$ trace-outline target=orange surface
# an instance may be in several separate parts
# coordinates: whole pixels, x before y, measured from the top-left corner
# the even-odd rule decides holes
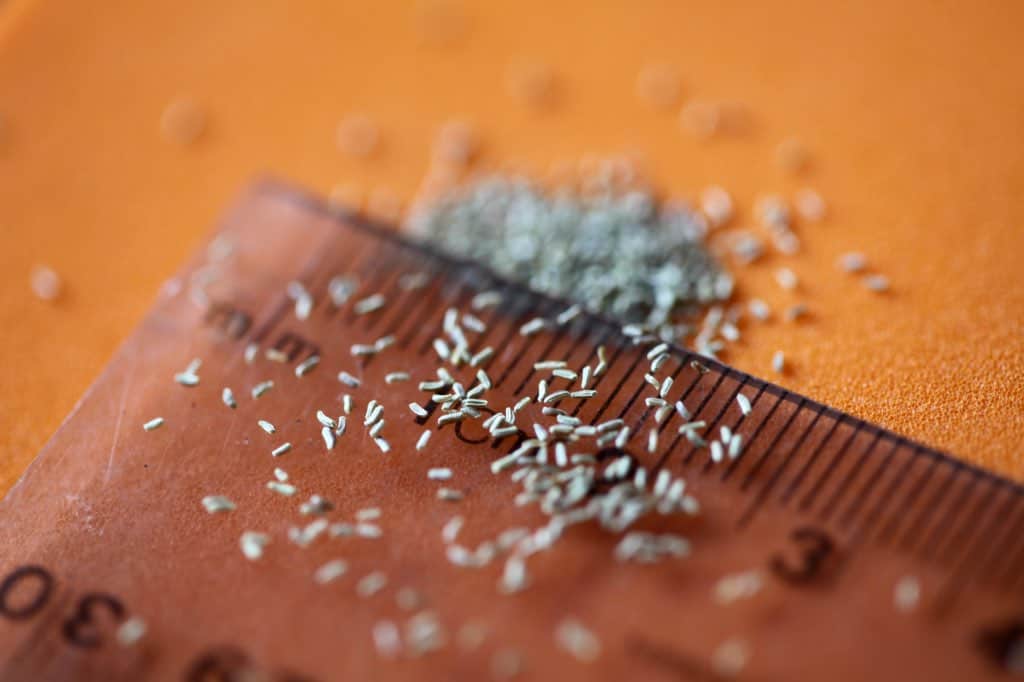
[[[465,34],[444,49],[422,44],[413,6],[404,3],[192,2],[155,0],[144,3],[7,2],[0,13],[0,112],[4,117],[0,178],[0,492],[13,483],[182,261],[244,182],[266,170],[325,192],[338,182],[411,196],[424,172],[434,130],[452,115],[474,120],[483,138],[485,163],[513,162],[535,170],[589,153],[636,152],[649,175],[670,194],[688,197],[712,181],[727,186],[746,207],[758,193],[814,185],[829,201],[832,215],[824,225],[801,227],[805,249],[791,264],[804,281],[799,296],[781,292],[771,279],[772,260],[739,272],[743,288],[779,305],[806,299],[815,315],[804,324],[750,325],[728,359],[742,369],[767,376],[773,351],[784,348],[792,370],[779,380],[786,386],[981,464],[1023,479],[1024,290],[1019,262],[1024,250],[1024,101],[1021,3],[876,2],[664,3],[464,2]],[[684,77],[685,96],[743,103],[755,124],[748,136],[700,142],[680,131],[676,116],[652,111],[633,96],[636,73],[652,60],[676,64]],[[504,77],[509,64],[525,57],[552,65],[561,94],[551,111],[535,112],[507,96]],[[187,92],[207,107],[211,125],[197,145],[183,148],[163,141],[157,122],[166,103]],[[338,119],[350,112],[366,112],[382,126],[383,150],[369,161],[345,158],[333,143]],[[895,287],[887,297],[871,294],[833,267],[838,253],[862,249]],[[33,263],[50,263],[66,280],[66,295],[52,306],[30,296],[27,273]],[[780,139],[798,135],[812,152],[812,168],[796,179],[776,167],[772,153]]]

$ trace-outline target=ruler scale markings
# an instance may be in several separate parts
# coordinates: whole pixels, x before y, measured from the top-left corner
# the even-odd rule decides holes
[[[669,445],[664,451],[654,467],[653,472],[659,472],[666,465],[667,461],[683,437],[677,433],[673,438]],[[693,380],[688,386],[679,399],[684,402],[703,377],[700,373],[697,373]],[[665,422],[670,422],[678,416],[681,421],[682,417],[680,417],[673,407],[673,415]],[[685,367],[688,363],[684,361],[680,363]]]
[[[699,420],[702,411],[705,404],[719,384],[725,379],[724,375],[719,375],[711,391],[707,393],[695,409],[691,410],[692,420]],[[670,444],[666,451],[666,457],[675,450],[680,443],[684,443],[684,448],[680,452],[686,452],[686,447],[689,443],[682,434],[677,433]],[[698,373],[694,381],[689,386],[681,399],[685,401],[692,391],[696,389],[706,375]],[[679,465],[685,465],[688,460],[683,457]]]
[[[758,443],[758,438],[763,429],[771,420],[779,406],[786,402],[783,395],[779,395],[757,426],[749,439],[744,456],[729,463],[720,479],[723,483],[729,479],[736,470],[740,467],[743,462],[750,460],[751,446]],[[751,414],[755,414],[757,410],[756,404],[752,401],[752,409]],[[758,397],[765,394],[763,387],[759,391]]]
[[[914,509],[915,502],[931,481],[939,462],[936,458],[927,458],[924,471],[918,475],[912,488],[903,495],[899,502],[899,506],[905,513],[890,516],[888,523],[883,526],[875,538],[877,542],[885,544],[889,542],[899,526],[906,520],[906,511]],[[922,450],[916,448],[913,452],[912,459],[920,459]]]
[[[636,368],[644,358],[642,354],[636,353],[633,361],[629,368],[622,376],[611,393],[605,397],[596,415],[591,418],[590,423],[595,424],[599,421],[604,412],[614,399],[625,383],[634,373]]]
[[[984,570],[984,574],[989,576],[991,581],[997,585],[1007,586],[1012,575],[1016,574],[1016,567],[1019,562],[1019,558],[1024,551],[1024,499],[1011,484],[1004,481],[1004,484],[1012,488],[1017,508],[1015,519],[1012,524],[1005,524],[1007,530],[1001,538],[1003,543],[992,541],[993,553]]]
[[[737,397],[748,384],[748,377],[743,377],[739,382],[736,389],[724,406],[726,411],[735,405],[737,416],[735,420],[729,426],[733,434],[737,434],[746,441],[746,434],[740,433],[740,427],[744,422],[745,416],[739,408],[736,402]],[[709,457],[705,462],[702,472],[706,474],[717,466]],[[728,464],[726,466],[717,465],[723,470],[723,474]],[[728,452],[728,443],[723,445]],[[736,460],[728,459],[728,463]],[[756,396],[760,395],[760,388]],[[742,450],[739,456],[742,457]]]
[[[898,441],[892,439],[892,445],[884,455],[879,459],[878,464],[874,471],[866,480],[859,493],[853,497],[845,512],[839,522],[843,528],[848,528],[850,524],[859,513],[863,504],[869,498],[884,475],[888,471],[888,467],[900,444]],[[879,441],[884,440],[879,433]]]
[[[591,388],[596,390],[604,381],[617,367],[617,362],[624,350],[623,344],[616,344],[611,356],[608,360],[606,370],[602,375],[597,377],[592,381]],[[585,408],[597,403],[591,400],[586,400],[580,399],[570,415],[578,418],[580,412]],[[592,418],[588,422],[592,424],[596,423],[596,418]],[[612,333],[613,338],[618,332],[616,331]],[[601,396],[600,392],[596,395]]]
[[[952,565],[965,555],[972,545],[973,538],[964,534],[981,528],[980,519],[994,506],[993,499],[998,491],[998,486],[993,484],[993,479],[965,469],[963,475],[970,475],[969,492],[964,501],[952,510],[951,517],[941,525],[940,532],[933,545],[935,551],[922,551],[922,556],[927,559],[933,558],[945,565]]]
[[[531,299],[523,293],[516,291],[509,301],[509,313],[511,317],[506,321],[507,328],[503,337],[495,346],[495,354],[500,357],[513,343],[519,333],[520,325],[536,314],[536,310]],[[502,375],[496,379],[492,377],[495,386],[501,386],[501,380],[507,372],[511,370],[512,363],[508,363]],[[521,353],[516,355],[521,358]]]
[[[753,499],[741,515],[738,523],[739,527],[745,526],[762,506],[775,484],[785,471],[794,454],[800,447],[808,435],[813,432],[815,426],[822,415],[824,411],[818,410],[810,424],[802,429],[794,444],[782,461],[755,494]],[[782,429],[769,450],[772,451],[786,429]],[[801,411],[797,410],[786,427],[788,430],[788,425]],[[763,460],[768,460],[766,455]]]
[[[434,340],[445,336],[442,325],[447,309],[451,307],[451,299],[459,299],[462,295],[469,296],[473,291],[471,284],[462,278],[455,280],[450,277],[444,280],[444,284],[437,289],[438,295],[435,299],[438,305],[427,305],[426,310],[426,315],[414,324],[411,331],[410,342],[418,336],[423,338],[417,350],[418,355],[433,353],[432,349]]]
[[[514,371],[525,361],[530,350],[534,343],[536,343],[539,337],[546,334],[545,330],[523,337],[519,329],[515,329],[515,333],[519,336],[519,340],[522,344],[521,348],[517,351],[515,360],[507,364],[502,372],[494,383],[497,386],[501,386],[513,371]],[[548,301],[542,307],[532,309],[536,312],[536,317],[542,317],[547,319],[548,315],[555,310],[555,306]]]
[[[960,548],[960,559],[964,561],[971,559],[970,549],[973,543],[962,544],[965,532],[972,528],[976,528],[979,517],[986,510],[991,507],[993,487],[987,493],[978,496],[972,510],[965,520],[960,529],[947,546],[945,552],[940,552],[944,557],[940,557],[939,560],[944,566],[958,557],[949,554]],[[947,576],[942,590],[938,608],[947,610],[959,596],[960,592],[957,588],[963,584],[959,575],[954,568]],[[975,481],[981,480],[989,484],[990,478],[983,476],[979,476],[972,470],[971,474]]]
[[[887,507],[889,502],[906,480],[907,473],[915,462],[913,455],[913,449],[900,460],[900,448],[906,446],[896,439],[889,461],[901,464],[898,468],[891,464],[887,464],[883,474],[892,473],[892,480],[880,495],[874,506],[853,534],[859,540],[863,535],[871,530],[885,507]]]
[[[716,433],[720,434],[720,422],[729,409],[736,406],[735,400],[736,396],[744,387],[746,381],[742,380],[737,383],[735,387],[728,397],[724,400],[717,413],[708,426],[707,432],[709,436],[720,440],[716,435]],[[710,453],[708,453],[708,458],[705,462],[703,468],[703,472],[709,471],[715,464],[710,457]],[[697,453],[698,448],[693,448],[691,452],[685,459],[688,464]],[[727,451],[728,445],[723,442],[723,448]]]
[[[828,458],[828,462],[825,468],[797,506],[798,510],[805,511],[809,510],[817,498],[819,492],[823,490],[828,481],[835,472],[839,471],[845,462],[853,444],[859,436],[864,434],[864,421],[857,419],[852,421],[850,428],[850,437],[845,441],[836,454]],[[844,478],[843,482],[838,486],[834,496],[840,495],[844,485],[849,482],[849,478]],[[856,470],[857,462],[850,468]]]
[[[920,549],[924,553],[927,547],[935,541],[936,537],[944,529],[949,527],[949,514],[953,514],[955,520],[958,509],[962,510],[963,503],[970,495],[973,487],[977,481],[977,477],[970,478],[958,495],[952,496],[948,494],[951,487],[963,479],[959,475],[963,470],[954,462],[948,472],[935,489],[930,500],[922,506],[920,513],[908,525],[901,538],[896,541],[897,546],[907,551],[913,551],[915,540],[923,539],[924,543]],[[941,509],[944,503],[948,503],[944,514],[940,514],[930,532],[926,532],[935,513]]]
[[[832,418],[832,425],[827,433],[820,441],[804,465],[783,492],[779,499],[780,503],[785,505],[801,487],[811,469],[834,435],[838,433],[840,426],[844,423],[842,419]],[[839,449],[827,457],[825,469],[814,485],[826,483],[830,473],[837,465],[850,445],[855,439],[859,433],[858,427],[850,428],[850,433]],[[803,498],[808,499],[810,492]],[[802,505],[800,509],[807,510]]]
[[[980,532],[975,533],[975,542],[982,544],[982,556],[978,560],[967,562],[968,554],[964,554],[964,559],[954,571],[954,576],[963,573],[962,580],[967,581],[976,577],[981,580],[996,580],[992,570],[996,561],[1007,554],[1003,549],[1003,542],[1009,538],[1020,538],[1021,523],[1024,523],[1024,505],[1012,486],[1008,485],[1006,481],[999,479],[997,482],[1006,499],[1003,505],[993,513],[989,523],[993,528],[986,527]]]
[[[754,464],[741,485],[741,490],[747,490],[753,482],[756,475],[774,452],[775,447],[793,422],[800,413],[804,403],[801,397],[792,413],[786,420],[782,426]]]
[[[703,413],[706,406],[714,395],[724,380],[726,376],[725,374],[720,374],[711,388],[702,399],[693,413],[695,419],[703,417]],[[696,446],[690,446],[686,456],[682,458],[681,465],[688,465],[699,448]],[[710,439],[713,435],[711,431],[715,428],[716,424],[710,423],[705,431],[705,435]],[[679,441],[680,435],[677,434],[676,441]],[[675,446],[675,442],[671,445]]]
[[[549,359],[552,350],[562,339],[566,334],[568,325],[560,325],[558,329],[554,334],[550,334],[549,343],[541,351],[534,362],[528,363],[528,368],[526,373],[522,380],[514,390],[517,394],[521,393],[526,385],[537,372],[534,366],[535,363]]]

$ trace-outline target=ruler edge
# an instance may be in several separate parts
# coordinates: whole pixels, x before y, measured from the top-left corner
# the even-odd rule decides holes
[[[476,270],[505,289],[558,306],[569,307],[573,302],[553,295],[537,291],[524,284],[503,277],[480,263],[446,253],[425,241],[411,237],[401,232],[398,225],[379,221],[359,211],[344,208],[297,184],[265,172],[244,184],[219,211],[213,225],[196,248],[169,277],[174,276],[201,255],[207,243],[229,223],[241,203],[250,198],[264,197],[285,202],[317,217],[328,220],[339,227],[348,227],[411,251],[417,252],[460,271]],[[923,455],[995,484],[1008,487],[1013,494],[1024,498],[1024,483],[915,440],[881,426],[737,369],[720,361],[700,355],[673,341],[667,345],[676,356],[698,356],[702,364],[726,377],[772,394],[792,404],[799,402],[827,417],[881,439],[889,439],[897,447],[909,447],[917,455]],[[121,340],[101,369],[8,490],[0,498],[0,504],[5,503],[29,479],[41,456],[48,448],[53,439],[76,414],[108,371],[110,363],[117,358],[160,301],[158,296],[125,338]],[[621,333],[622,323],[603,314],[587,310],[583,314],[612,329],[628,345],[628,340]]]
[[[251,182],[247,189],[254,195],[281,199],[335,223],[349,226],[407,249],[420,252],[440,262],[462,270],[479,270],[506,289],[538,298],[546,302],[567,307],[574,305],[573,301],[534,290],[528,286],[500,275],[482,264],[444,252],[426,241],[416,239],[400,231],[400,225],[379,221],[359,211],[335,207],[325,198],[296,184],[273,175],[263,175]],[[927,456],[980,477],[1008,487],[1017,494],[1024,497],[1024,483],[901,434],[874,423],[742,371],[720,361],[704,356],[673,341],[668,344],[672,352],[678,355],[696,355],[704,365],[724,375],[792,403],[802,400],[804,407],[813,408],[825,416],[877,437],[890,439],[897,447],[905,446]],[[584,314],[613,329],[621,336],[622,323],[600,313],[584,310]]]

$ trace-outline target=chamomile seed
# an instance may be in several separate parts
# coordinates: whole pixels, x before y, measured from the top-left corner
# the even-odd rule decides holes
[[[392,384],[409,380],[410,376],[408,372],[390,372],[385,377],[385,382],[388,384]]]
[[[143,424],[143,429],[148,432],[148,431],[152,431],[162,426],[166,421],[161,417],[157,417],[150,420]]]
[[[232,391],[229,387],[225,387],[222,391],[221,398],[222,396],[222,402],[228,407],[232,409],[237,409],[237,402]]]
[[[750,400],[743,393],[738,393],[736,397],[736,401],[738,404],[741,412],[743,416],[747,416],[751,412],[752,406]]]
[[[258,399],[274,387],[274,382],[271,380],[266,380],[255,385],[250,392],[253,399]]]
[[[302,377],[310,372],[319,364],[320,360],[319,356],[314,355],[297,365],[294,370],[296,377]]]
[[[336,559],[327,562],[318,568],[314,575],[315,582],[322,585],[330,583],[343,575],[347,572],[348,566],[347,562],[341,559]]]
[[[777,350],[772,357],[772,368],[774,372],[781,374],[785,368],[785,357],[783,351]]]
[[[321,430],[321,435],[327,450],[333,450],[336,443],[336,437],[331,428],[324,426]]]
[[[252,531],[246,531],[241,535],[240,544],[243,555],[248,559],[254,561],[261,558],[265,547],[270,542],[270,538],[268,534]]]
[[[271,452],[272,456],[277,457],[281,456],[285,454],[291,450],[291,443],[286,442],[276,448]]]
[[[354,312],[358,315],[366,314],[381,309],[387,301],[383,295],[378,293],[357,301],[353,307]]]
[[[202,505],[207,512],[211,514],[233,511],[236,506],[230,499],[223,495],[212,495],[202,498]]]

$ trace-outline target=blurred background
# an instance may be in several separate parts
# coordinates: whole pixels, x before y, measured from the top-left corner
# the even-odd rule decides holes
[[[147,309],[162,284],[209,231],[243,185],[264,172],[383,217],[396,218],[421,188],[435,155],[450,150],[453,121],[472,169],[516,168],[541,177],[603,157],[628,157],[666,197],[695,200],[708,185],[726,187],[736,204],[735,225],[754,224],[751,207],[760,195],[796,196],[803,187],[817,191],[828,206],[824,220],[799,226],[802,251],[785,262],[801,279],[797,291],[785,291],[774,282],[774,256],[734,270],[744,297],[759,296],[777,309],[803,301],[810,313],[799,322],[773,321],[751,327],[725,357],[729,363],[977,463],[1022,478],[1024,343],[1024,110],[1023,4],[1015,2],[676,2],[396,1],[354,2],[111,1],[8,0],[0,5],[0,493],[6,492]],[[858,250],[892,285],[887,293],[872,292],[836,267],[837,257]],[[36,266],[49,266],[62,282],[56,300],[39,300],[30,283]],[[786,374],[771,373],[771,357],[780,348],[787,354]]]

